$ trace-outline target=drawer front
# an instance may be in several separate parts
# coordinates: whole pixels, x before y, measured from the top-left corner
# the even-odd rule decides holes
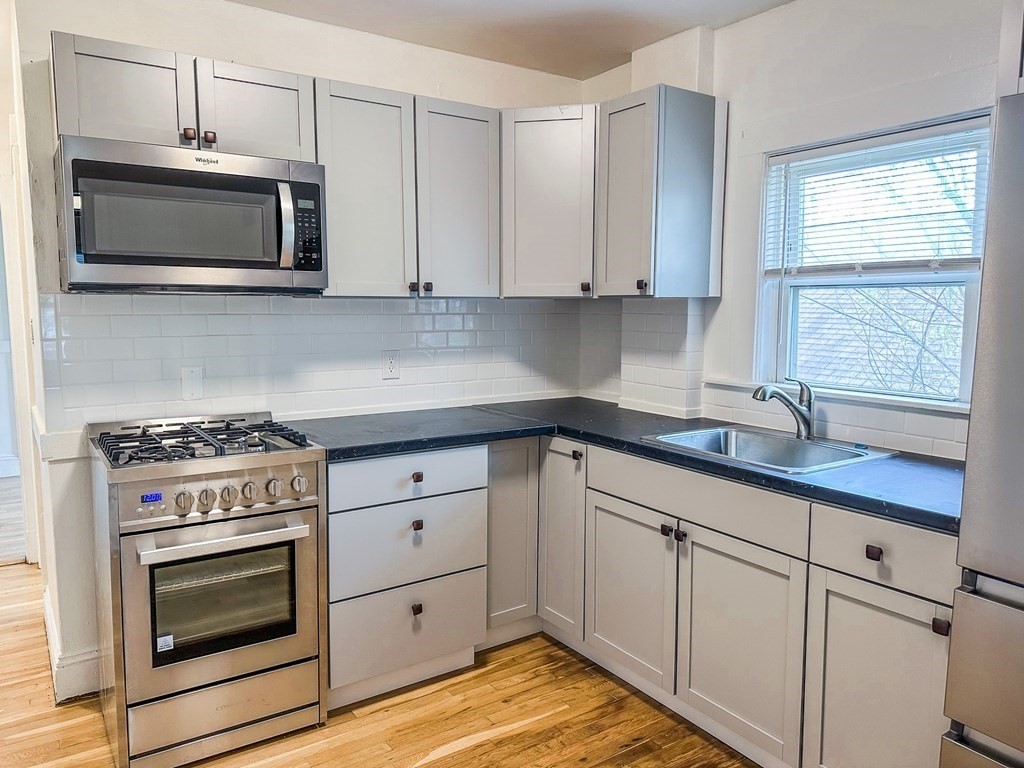
[[[760,490],[677,467],[592,446],[588,454],[588,486],[606,493],[753,543],[807,560],[810,504],[795,498]]]
[[[484,565],[487,561],[487,489],[471,491],[337,513],[329,516],[328,562],[329,600],[333,602]]]
[[[330,686],[335,688],[440,657],[483,642],[486,636],[486,567],[333,604],[329,610]],[[413,614],[417,605],[423,610],[417,615]]]
[[[333,464],[328,467],[329,488],[328,499],[330,512],[340,511],[486,487],[488,475],[488,450],[486,445],[454,449],[392,456]]]
[[[940,752],[940,768],[1011,768],[1010,764],[1002,762],[994,757],[987,755],[960,741],[955,740],[948,734],[942,737]]]
[[[129,752],[135,755],[187,741],[319,702],[319,665],[315,660],[149,703],[128,708]]]
[[[849,574],[949,605],[961,578],[961,570],[956,562],[957,537],[819,504],[812,504],[810,558],[812,562]]]
[[[945,715],[1017,750],[1024,751],[1024,698],[1020,695],[1024,687],[1024,608],[960,588],[955,592],[945,704]]]

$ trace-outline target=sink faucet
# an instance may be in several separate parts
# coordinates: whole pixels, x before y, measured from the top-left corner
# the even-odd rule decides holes
[[[807,440],[813,439],[814,435],[813,410],[814,395],[812,389],[805,382],[787,377],[786,380],[795,383],[799,386],[799,392],[798,401],[793,399],[790,395],[783,390],[773,385],[764,385],[757,387],[752,396],[756,401],[767,402],[773,398],[780,400],[792,413],[797,423],[797,438]]]

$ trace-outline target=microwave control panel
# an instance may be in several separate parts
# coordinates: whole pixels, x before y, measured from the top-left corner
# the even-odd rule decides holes
[[[316,184],[291,182],[295,220],[295,239],[293,269],[300,271],[321,271],[323,267],[322,229],[321,225],[322,213],[320,202],[320,187]]]

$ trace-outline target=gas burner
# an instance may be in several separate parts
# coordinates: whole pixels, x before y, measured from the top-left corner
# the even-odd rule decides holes
[[[102,425],[109,428],[94,433],[96,443],[113,466],[172,462],[190,459],[299,449],[310,445],[304,434],[261,416],[254,418],[235,417],[203,421],[149,422],[133,425]]]

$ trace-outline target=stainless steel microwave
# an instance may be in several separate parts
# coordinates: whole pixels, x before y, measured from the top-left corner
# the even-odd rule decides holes
[[[61,286],[64,291],[221,292],[319,294],[327,287],[324,202],[324,167],[313,163],[250,157],[87,137],[61,136],[56,158]]]

